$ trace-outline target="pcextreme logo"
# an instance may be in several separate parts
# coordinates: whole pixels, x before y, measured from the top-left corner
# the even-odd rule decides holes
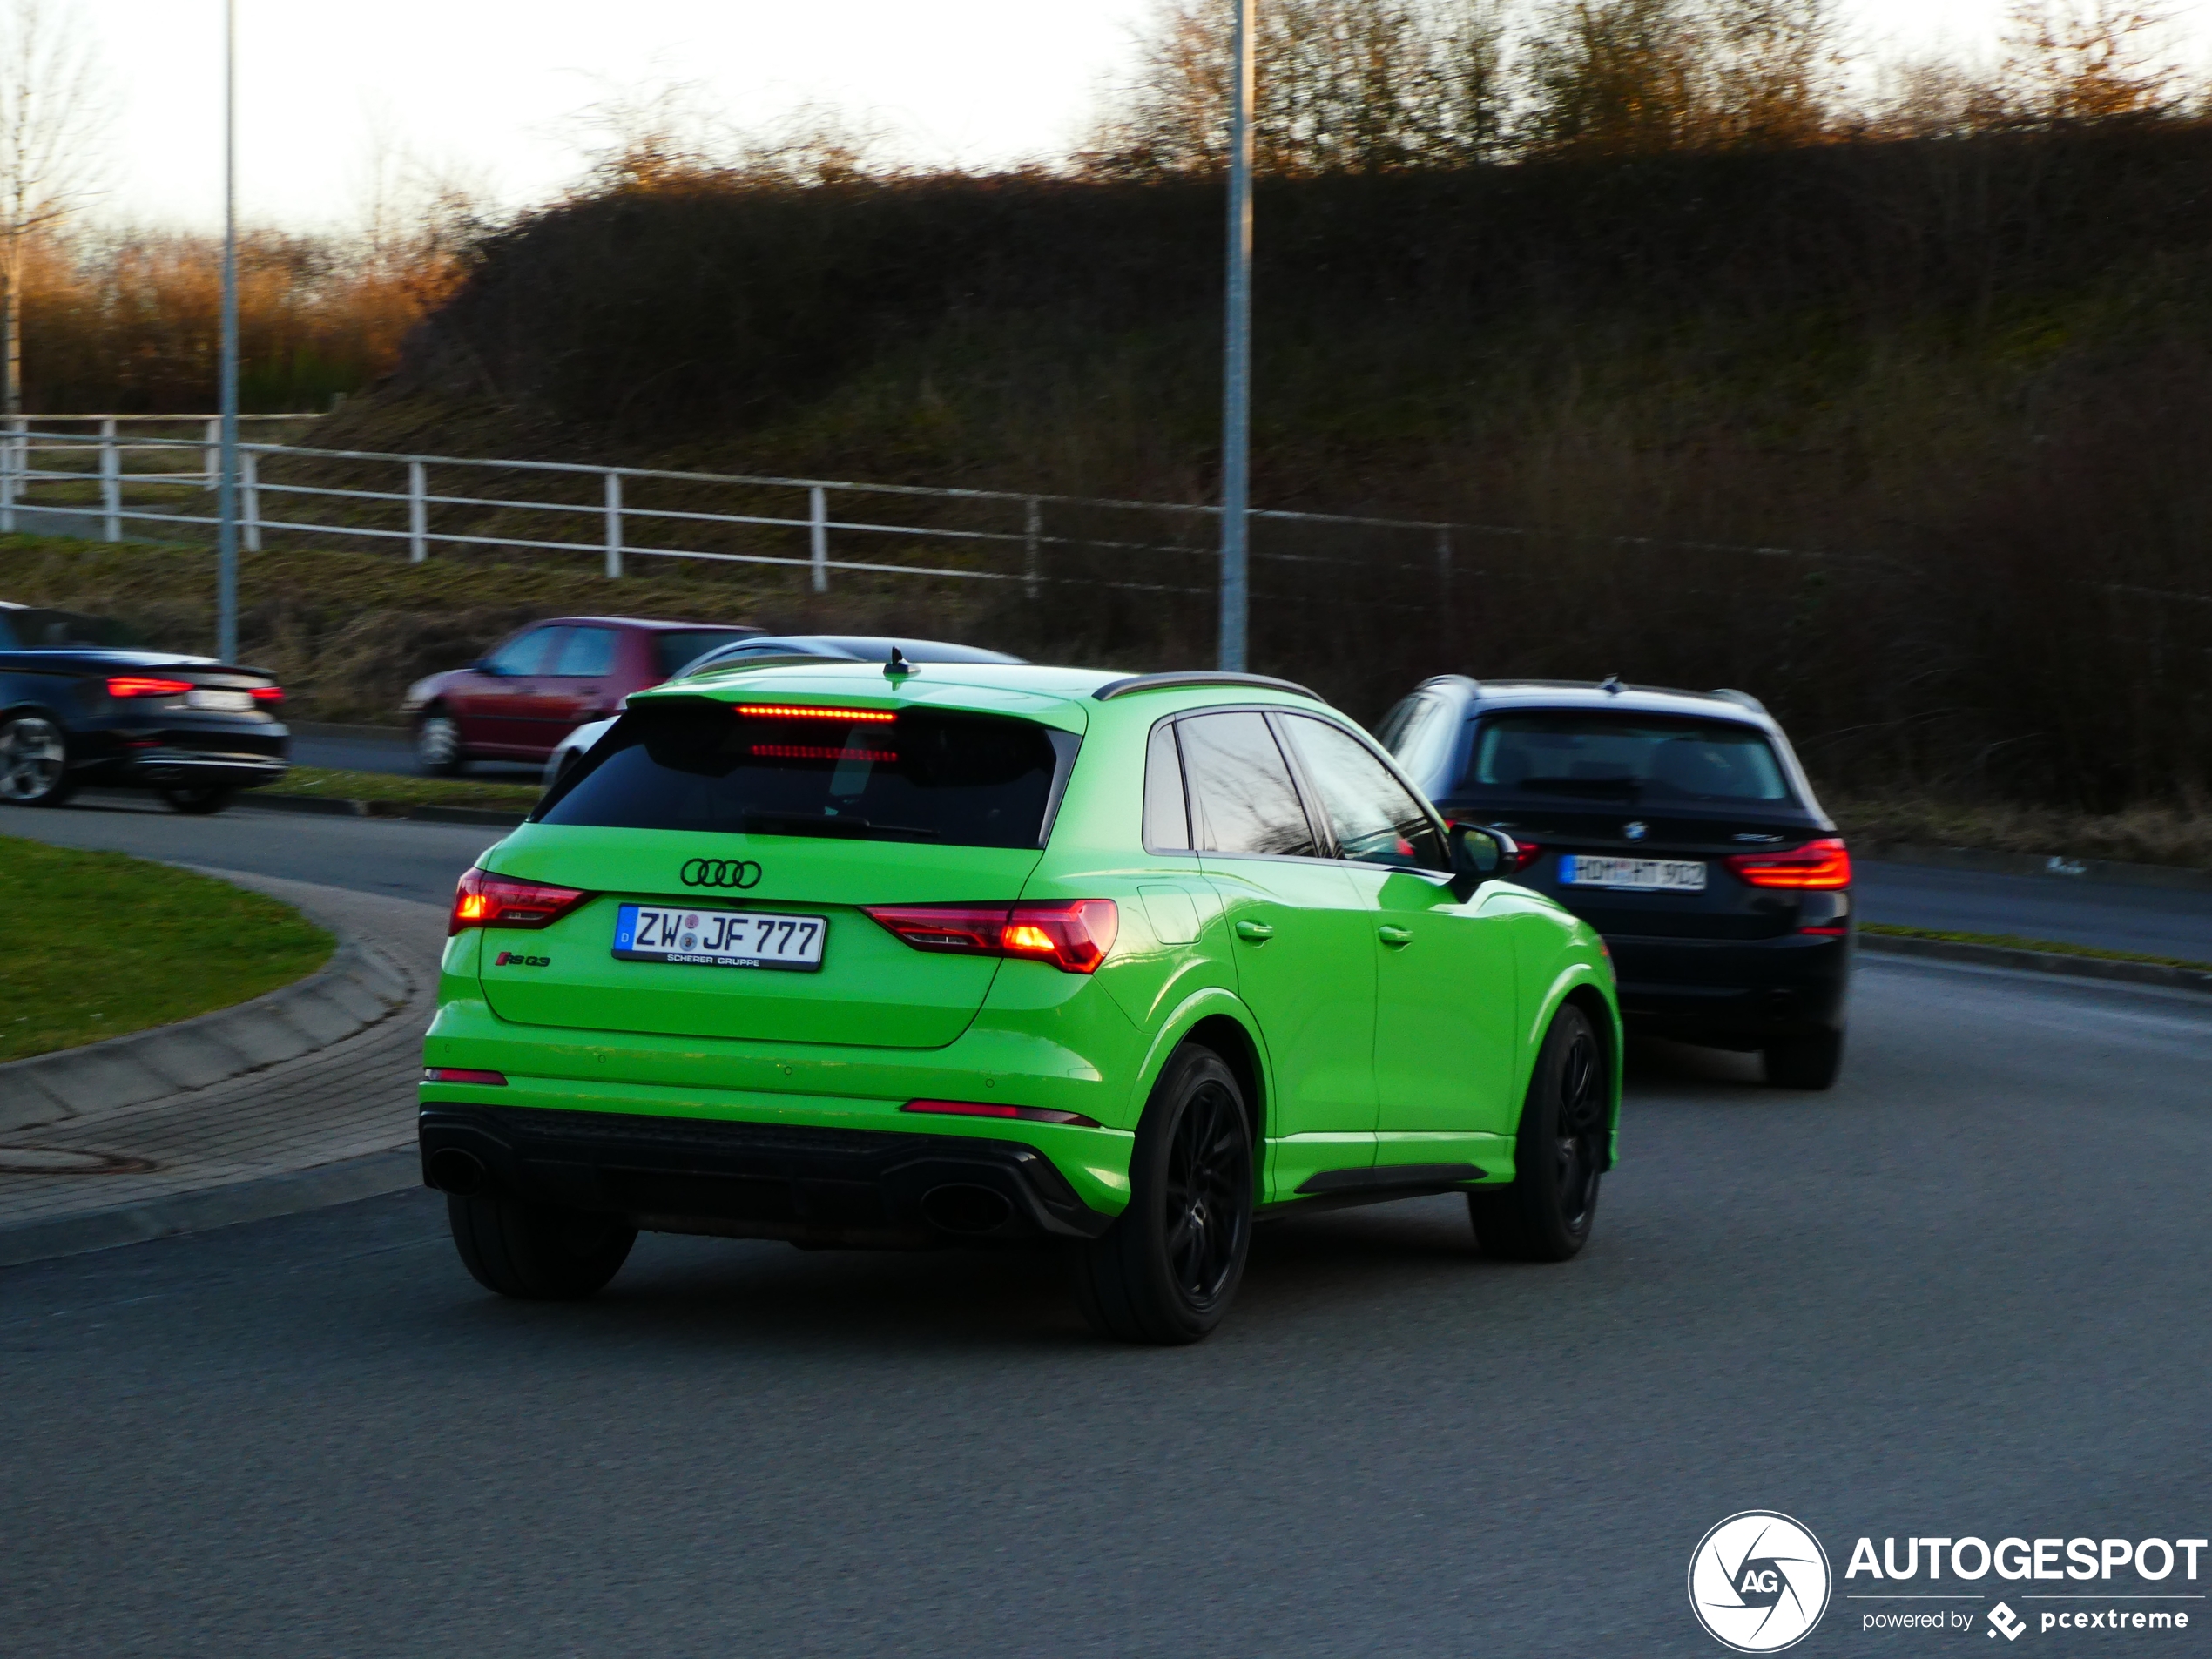
[[[1829,1603],[1831,1574],[1825,1551],[1811,1532],[1792,1518],[1777,1512],[1752,1510],[1729,1516],[1709,1531],[1694,1550],[1689,1574],[1689,1596],[1695,1615],[1711,1636],[1736,1652],[1757,1654],[1776,1653],[1796,1644],[1814,1629]]]

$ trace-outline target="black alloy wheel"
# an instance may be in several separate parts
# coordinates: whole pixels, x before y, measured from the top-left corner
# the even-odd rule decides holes
[[[1508,1185],[1474,1190],[1468,1194],[1469,1214],[1480,1246],[1488,1254],[1507,1259],[1548,1262],[1568,1260],[1584,1246],[1592,1231],[1604,1165],[1611,1090],[1605,1054],[1589,1015],[1571,1003],[1557,1014],[1538,1058],[1515,1142],[1515,1179]]]
[[[1131,1203],[1103,1238],[1078,1247],[1076,1271],[1077,1298],[1089,1322],[1102,1334],[1133,1343],[1183,1344],[1203,1339],[1225,1314],[1241,1279],[1250,1246],[1254,1202],[1252,1139],[1249,1113],[1235,1075],[1211,1049],[1188,1044],[1168,1062],[1139,1127],[1131,1163]]]
[[[469,1271],[485,1288],[508,1298],[536,1300],[577,1300],[597,1294],[619,1270],[634,1245],[637,1230],[623,1217],[521,1202],[495,1196],[448,1194],[448,1222],[457,1251]]]
[[[74,785],[67,772],[68,744],[65,733],[57,723],[39,714],[19,714],[0,722],[0,801],[24,806],[60,806],[74,793]]]
[[[238,792],[233,785],[204,784],[163,786],[158,792],[162,799],[175,812],[190,815],[206,815],[219,813],[230,805]]]

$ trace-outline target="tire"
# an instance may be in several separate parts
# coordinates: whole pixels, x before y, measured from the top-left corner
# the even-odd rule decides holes
[[[175,812],[190,815],[207,815],[220,813],[231,804],[238,792],[234,786],[226,785],[164,786],[158,792],[162,799]]]
[[[1831,1089],[1838,1078],[1845,1034],[1841,1030],[1831,1030],[1769,1045],[1764,1051],[1767,1081],[1776,1087],[1818,1092]]]
[[[1507,1260],[1561,1263],[1578,1254],[1590,1237],[1599,1196],[1611,1093],[1603,1049],[1588,1014],[1570,1003],[1556,1015],[1540,1052],[1516,1136],[1514,1182],[1468,1192],[1468,1205],[1474,1230],[1484,1253]]]
[[[68,745],[65,731],[56,722],[38,714],[18,714],[0,723],[0,800],[12,805],[56,806],[63,804],[75,792],[76,784],[67,772]]]
[[[454,776],[463,771],[469,762],[457,723],[441,710],[432,710],[417,723],[415,736],[416,756],[421,772],[430,776]]]
[[[448,1220],[457,1251],[471,1275],[488,1290],[517,1299],[573,1300],[589,1298],[602,1289],[622,1266],[634,1244],[637,1231],[621,1217],[492,1197],[448,1195]]]
[[[1236,1295],[1249,1251],[1255,1202],[1251,1114],[1234,1075],[1214,1051],[1192,1043],[1174,1055],[1152,1092],[1134,1143],[1130,1204],[1102,1238],[1077,1247],[1075,1277],[1077,1300],[1087,1320],[1099,1334],[1133,1344],[1174,1345],[1199,1341],[1220,1322]]]

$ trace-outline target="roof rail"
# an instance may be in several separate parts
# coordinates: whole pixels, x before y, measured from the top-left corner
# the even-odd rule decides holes
[[[1763,714],[1767,712],[1763,703],[1750,693],[1730,688],[1715,688],[1709,695],[1729,701]]]
[[[1326,700],[1308,688],[1283,679],[1252,674],[1220,671],[1195,671],[1140,675],[1111,681],[1096,688],[1091,695],[1101,703],[1136,692],[1201,687],[1238,687],[1271,690],[1299,695],[1326,705]]]

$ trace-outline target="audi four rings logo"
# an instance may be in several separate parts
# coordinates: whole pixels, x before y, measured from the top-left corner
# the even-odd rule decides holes
[[[1804,1525],[1780,1513],[1753,1510],[1734,1514],[1710,1529],[1694,1551],[1689,1577],[1689,1597],[1698,1622],[1722,1644],[1742,1654],[1777,1653],[1804,1639],[1817,1623],[1831,1598],[1831,1569],[1822,1545]]]
[[[756,886],[762,878],[762,867],[757,861],[693,858],[684,864],[679,873],[682,883],[692,887],[749,889]]]

